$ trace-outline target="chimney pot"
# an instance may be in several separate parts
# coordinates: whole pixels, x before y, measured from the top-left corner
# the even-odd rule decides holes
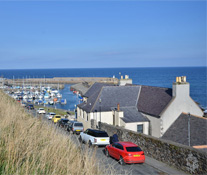
[[[186,81],[186,76],[183,76],[183,79],[185,83]]]
[[[120,111],[120,104],[118,102],[117,107],[117,111]]]
[[[176,82],[180,81],[177,79],[180,77],[176,77]]]

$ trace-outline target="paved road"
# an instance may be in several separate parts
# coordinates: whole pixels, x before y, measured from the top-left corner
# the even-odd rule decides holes
[[[78,135],[74,135],[70,134],[66,131],[54,125],[51,121],[47,120],[45,116],[43,115],[38,116],[36,112],[37,111],[33,110],[29,112],[34,116],[38,117],[42,117],[42,121],[48,124],[52,126],[50,127],[54,127],[58,130],[57,131],[63,134],[74,142],[77,146],[81,147],[83,152],[87,151],[90,154],[96,153],[97,163],[98,164],[102,166],[106,169],[108,170],[108,174],[122,174],[145,175],[149,174],[158,175],[175,174],[177,175],[186,174],[183,172],[178,170],[168,166],[168,165],[146,156],[146,160],[145,163],[141,164],[128,164],[123,166],[119,164],[117,160],[116,160],[111,157],[106,157],[104,153],[104,148],[106,147],[98,147],[88,148],[88,146],[84,144],[80,144],[78,139],[79,137]]]

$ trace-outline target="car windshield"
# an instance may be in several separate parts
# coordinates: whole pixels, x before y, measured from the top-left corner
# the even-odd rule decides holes
[[[106,132],[102,132],[100,133],[94,133],[94,136],[97,137],[108,137],[108,134]]]
[[[127,152],[138,152],[142,151],[140,147],[126,147]]]
[[[74,123],[74,126],[81,126],[82,128],[83,124],[81,123]]]
[[[56,116],[56,118],[61,118],[61,116]]]

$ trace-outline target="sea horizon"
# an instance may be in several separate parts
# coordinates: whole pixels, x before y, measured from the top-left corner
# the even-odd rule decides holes
[[[75,68],[13,68],[15,69],[9,68],[1,68],[0,70],[35,70],[50,69],[120,69],[118,68],[123,69],[138,68],[140,69],[145,68],[207,68],[207,66],[162,66],[158,67],[149,66],[145,67],[89,67],[85,68],[87,67],[80,68],[82,67],[77,68],[79,67]]]

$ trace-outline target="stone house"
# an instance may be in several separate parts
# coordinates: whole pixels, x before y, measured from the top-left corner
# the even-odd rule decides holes
[[[153,86],[134,85],[130,84],[125,86],[115,86],[104,84],[96,83],[88,90],[84,96],[84,102],[77,106],[77,119],[83,122],[86,127],[91,127],[91,120],[92,118],[95,122],[96,127],[99,121],[113,125],[117,125],[135,131],[141,132],[145,134],[150,135],[157,137],[162,137],[167,130],[183,112],[198,116],[203,116],[203,113],[199,106],[194,102],[190,96],[190,86],[188,82],[186,82],[186,77],[177,77],[175,82],[172,88],[152,87]]]

